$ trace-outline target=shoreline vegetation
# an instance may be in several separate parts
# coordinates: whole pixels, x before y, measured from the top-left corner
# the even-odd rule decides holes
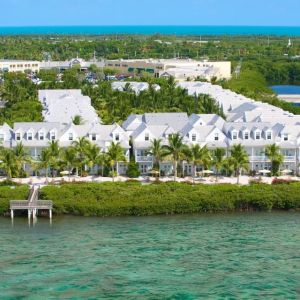
[[[202,213],[252,211],[268,211],[273,210],[298,211],[300,207],[300,196],[299,192],[300,184],[295,182],[269,185],[265,184],[252,184],[243,186],[226,184],[206,185],[198,184],[169,182],[165,183],[158,181],[151,184],[143,184],[134,181],[107,183],[66,183],[59,185],[49,185],[42,188],[40,192],[40,200],[49,199],[53,201],[54,207],[54,214],[59,215],[65,214],[70,215],[103,217],[124,216],[140,216]],[[0,186],[0,215],[5,215],[9,210],[9,200],[25,200],[29,191],[27,184],[13,187]]]

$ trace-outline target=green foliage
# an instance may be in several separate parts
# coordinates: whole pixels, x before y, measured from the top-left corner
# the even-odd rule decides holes
[[[129,178],[138,178],[140,175],[139,167],[137,163],[133,160],[131,160],[128,165],[127,169],[126,174]]]
[[[215,212],[223,212],[241,210],[300,209],[300,195],[298,191],[300,187],[300,183],[291,183],[287,185],[273,185],[257,184],[248,186],[228,185],[203,185],[199,184],[194,186],[182,183],[167,183],[144,185],[133,182],[127,182],[125,183],[97,183],[65,184],[61,186],[50,186],[44,187],[41,191],[41,199],[53,199],[55,213],[60,214],[64,213],[89,216],[106,216],[139,215],[171,214],[180,213]]]
[[[12,200],[26,200],[28,197],[29,191],[28,186],[22,185],[24,186],[18,186],[12,187],[14,186],[8,186],[12,184],[7,182],[7,186],[0,186],[0,215],[3,215],[3,213],[8,211],[9,209],[9,201]]]

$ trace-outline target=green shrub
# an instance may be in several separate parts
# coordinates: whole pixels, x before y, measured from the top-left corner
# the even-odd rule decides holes
[[[170,183],[150,184],[145,185],[135,182],[101,183],[86,183],[78,184],[66,183],[61,186],[47,186],[42,189],[40,199],[50,199],[54,201],[54,209],[55,213],[64,213],[89,216],[110,216],[133,215],[178,214],[185,213],[208,212],[221,212],[241,210],[299,209],[300,207],[300,194],[298,191],[300,187],[300,183],[291,183],[288,185],[273,185],[257,184],[246,186],[240,186],[227,184],[211,185],[193,185],[169,182]]]
[[[134,161],[130,161],[130,163],[129,163],[127,168],[126,175],[130,178],[138,178],[140,175],[139,167],[137,163]]]

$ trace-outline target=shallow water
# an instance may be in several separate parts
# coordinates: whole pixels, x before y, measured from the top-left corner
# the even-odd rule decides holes
[[[39,218],[34,227],[28,227],[27,218],[15,218],[13,227],[9,219],[0,218],[0,299],[96,299],[182,299],[300,299],[300,213],[256,213],[254,214],[203,215],[162,217],[94,218],[68,217],[54,218],[51,226],[48,219]]]

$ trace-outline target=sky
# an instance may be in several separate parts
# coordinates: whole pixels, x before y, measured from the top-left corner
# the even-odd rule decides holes
[[[36,26],[75,25],[238,25],[261,26],[300,26],[300,19],[299,15],[300,7],[300,0],[0,0],[0,26]]]

